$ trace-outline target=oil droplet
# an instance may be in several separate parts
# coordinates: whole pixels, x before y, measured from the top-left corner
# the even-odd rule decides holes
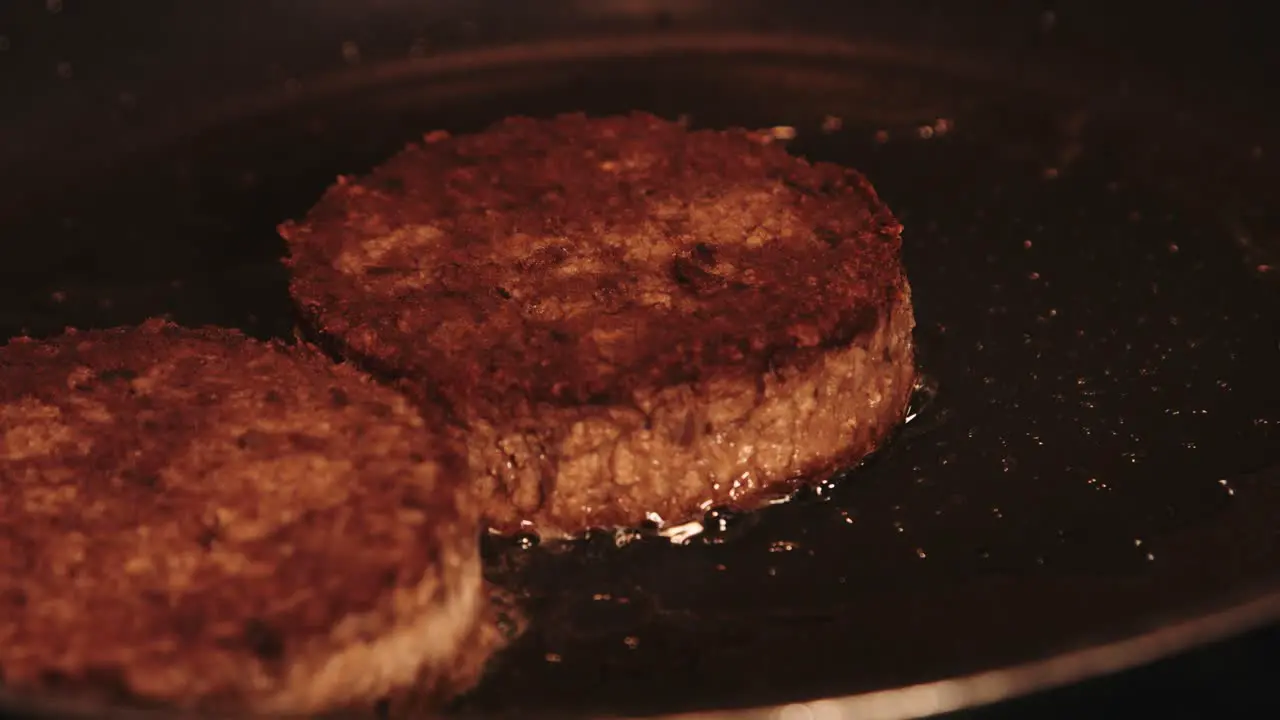
[[[707,511],[703,517],[701,524],[704,529],[701,536],[704,543],[711,544],[722,544],[737,536],[741,535],[754,525],[759,516],[751,512],[743,512],[727,506],[716,506]]]
[[[916,548],[915,552],[918,558],[923,559],[927,558],[927,552],[922,548]]]
[[[843,475],[839,473],[835,473],[825,477],[809,486],[806,486],[808,493],[820,500],[829,500],[838,488],[839,482]]]
[[[540,537],[535,533],[521,533],[513,537],[513,542],[516,547],[521,550],[530,550],[536,547],[540,544]]]
[[[907,424],[912,422],[921,416],[927,408],[931,406],[937,397],[939,385],[933,377],[920,373],[916,378],[903,422]]]
[[[688,543],[696,537],[703,534],[705,527],[702,523],[696,520],[687,522],[665,528],[660,531],[659,535],[668,539],[672,544],[679,545],[683,545]]]
[[[1135,538],[1133,541],[1135,547],[1141,547],[1144,541],[1140,538]]]
[[[614,546],[618,548],[622,548],[643,537],[643,533],[639,530],[628,528],[619,528],[613,532],[612,537]]]
[[[1226,492],[1228,496],[1234,496],[1234,489],[1230,485],[1228,479],[1219,479],[1218,483]]]
[[[840,515],[843,521],[847,524],[852,525],[855,523],[855,519],[852,513],[845,510],[841,510]]]
[[[769,548],[769,552],[774,553],[787,552],[791,552],[799,548],[799,544],[792,541],[780,540],[770,544]]]
[[[798,496],[798,491],[781,490],[775,493],[763,494],[759,499],[763,506],[775,506],[785,504],[790,502]]]
[[[715,507],[708,511],[704,516],[703,524],[708,532],[717,533],[726,532],[732,524],[739,519],[740,513],[730,508],[724,507]]]
[[[344,41],[341,46],[341,53],[344,60],[350,64],[356,64],[360,62],[361,56],[360,49],[357,43],[353,41]]]

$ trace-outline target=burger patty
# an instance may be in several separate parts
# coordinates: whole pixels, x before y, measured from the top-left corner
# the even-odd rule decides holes
[[[494,649],[495,635],[477,624],[488,609],[480,572],[477,509],[465,491],[465,460],[401,396],[309,349],[265,344],[226,330],[187,330],[153,320],[139,328],[70,333],[47,341],[13,340],[0,351],[0,677],[9,690],[39,692],[62,686],[184,706],[309,713],[371,700],[412,683],[443,690],[464,688],[477,678],[476,656]]]
[[[575,535],[588,528],[684,521],[715,505],[750,506],[764,488],[858,460],[874,449],[902,417],[914,382],[911,294],[900,260],[900,225],[859,172],[791,156],[766,133],[696,131],[644,114],[596,119],[571,114],[548,120],[510,118],[479,134],[454,137],[434,132],[360,179],[339,178],[303,221],[280,227],[289,248],[293,295],[312,327],[340,353],[400,385],[420,406],[443,406],[466,435],[470,461],[492,527],[503,532],[535,530],[545,536]]]

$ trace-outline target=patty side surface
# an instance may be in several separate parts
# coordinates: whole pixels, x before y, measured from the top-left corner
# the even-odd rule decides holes
[[[343,352],[383,376],[396,378],[421,405],[444,405],[467,434],[473,471],[483,474],[490,521],[501,531],[533,528],[547,535],[574,534],[591,526],[633,525],[654,513],[666,521],[682,520],[715,503],[743,503],[762,486],[866,454],[901,417],[913,377],[909,288],[900,263],[900,226],[860,173],[791,156],[766,133],[694,131],[646,114],[598,119],[571,114],[550,120],[509,119],[479,134],[455,137],[435,132],[359,180],[342,178],[302,221],[280,228],[289,245],[293,293],[307,318]],[[810,407],[812,399],[855,404],[841,409]],[[809,400],[778,397],[809,392]]]
[[[452,670],[485,607],[478,554],[476,507],[464,491],[464,461],[401,396],[311,350],[256,342],[230,330],[187,330],[154,320],[136,328],[70,333],[47,341],[13,340],[0,350],[0,669],[5,687],[19,692],[48,692],[59,687],[177,705],[306,713],[370,700],[418,681],[467,686],[475,677],[456,677]]]

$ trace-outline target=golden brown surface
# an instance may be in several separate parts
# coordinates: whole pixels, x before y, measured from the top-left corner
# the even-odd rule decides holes
[[[0,663],[5,686],[33,691],[61,684],[183,704],[308,711],[346,702],[370,700],[416,676],[448,668],[483,610],[474,510],[459,492],[461,465],[453,448],[438,439],[400,396],[310,350],[261,344],[230,331],[181,329],[156,321],[138,328],[74,333],[47,341],[14,340],[0,350]]]
[[[395,377],[423,407],[441,403],[468,432],[472,468],[495,499],[486,514],[502,530],[530,521],[551,534],[578,532],[587,525],[634,524],[653,511],[672,521],[714,501],[737,501],[767,483],[869,451],[900,416],[911,382],[910,300],[900,261],[900,226],[863,177],[851,169],[796,159],[762,133],[693,131],[646,114],[596,119],[573,114],[549,120],[509,119],[480,134],[456,137],[434,133],[361,179],[339,179],[304,221],[280,228],[289,245],[293,292],[305,315],[346,354],[386,377]],[[859,412],[844,415],[768,401],[766,395],[809,392],[828,386],[828,401],[860,403]],[[807,448],[801,426],[811,419],[834,437]],[[781,443],[789,457],[757,460],[756,450]],[[848,355],[876,346],[877,358]],[[761,406],[778,418],[762,421]]]

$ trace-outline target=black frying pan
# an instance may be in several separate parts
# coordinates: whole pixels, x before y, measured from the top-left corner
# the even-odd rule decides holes
[[[622,545],[611,535],[561,549],[493,542],[491,576],[521,594],[535,625],[454,710],[464,715],[640,715],[767,707],[748,716],[905,718],[980,704],[1129,667],[1276,620],[1280,613],[1280,302],[1277,280],[1277,165],[1264,140],[1271,111],[1246,91],[1265,75],[1223,50],[1198,65],[1178,40],[1195,27],[1206,51],[1222,27],[1199,15],[1167,14],[1166,34],[1125,40],[1148,56],[1111,52],[1135,15],[1100,9],[1008,11],[987,3],[833,5],[646,1],[592,3],[228,2],[204,5],[67,2],[14,4],[0,31],[0,71],[7,80],[0,152],[0,335],[55,333],[65,326],[106,327],[165,313],[181,323],[234,325],[260,336],[290,336],[294,323],[274,225],[302,214],[337,173],[363,172],[427,129],[474,130],[510,113],[653,111],[704,126],[795,126],[795,152],[861,168],[906,225],[906,258],[916,300],[921,367],[931,382],[901,435],[873,461],[785,504],[750,516],[723,515],[683,546],[649,533]]]

